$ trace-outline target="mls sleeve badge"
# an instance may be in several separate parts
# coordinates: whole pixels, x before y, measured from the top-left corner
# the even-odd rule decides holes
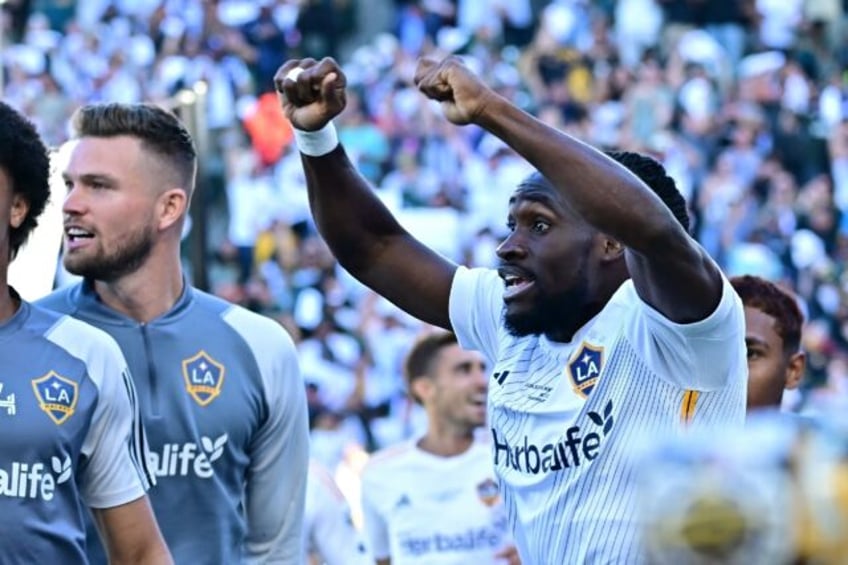
[[[225,366],[208,355],[205,351],[201,350],[195,355],[182,361],[182,372],[189,395],[201,406],[207,405],[220,395],[225,373]]]
[[[78,399],[78,384],[74,381],[62,376],[52,370],[43,376],[32,380],[32,387],[41,409],[59,426],[74,414]]]
[[[603,357],[604,347],[583,342],[577,353],[569,362],[567,368],[567,372],[573,388],[577,394],[586,399],[594,388],[600,375],[603,362]]]

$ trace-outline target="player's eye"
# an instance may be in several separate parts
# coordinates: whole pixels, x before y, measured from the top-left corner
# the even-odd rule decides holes
[[[536,220],[532,226],[532,231],[539,233],[545,233],[551,228],[550,223],[544,220]]]

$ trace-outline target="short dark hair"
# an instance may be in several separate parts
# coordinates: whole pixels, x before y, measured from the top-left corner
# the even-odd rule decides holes
[[[625,167],[633,173],[652,189],[655,194],[662,200],[671,211],[675,217],[688,233],[690,229],[690,218],[688,213],[686,200],[677,188],[674,180],[670,177],[662,164],[650,156],[628,151],[606,151],[605,154]]]
[[[118,103],[100,103],[82,106],[72,115],[71,124],[73,137],[104,137],[129,136],[139,139],[145,149],[155,154],[171,165],[190,194],[193,189],[196,170],[197,153],[190,133],[176,115],[156,105],[147,103],[128,104]]]
[[[420,399],[416,397],[412,391],[412,383],[417,379],[431,376],[434,361],[439,351],[444,348],[458,343],[456,335],[451,332],[435,331],[426,334],[418,339],[413,346],[407,356],[404,365],[404,378],[410,395],[416,402],[421,403]]]
[[[605,154],[625,167],[633,173],[648,186],[666,205],[688,234],[690,227],[690,218],[688,213],[686,200],[677,188],[673,179],[668,176],[662,164],[650,157],[633,152],[617,151],[607,151]],[[519,186],[540,186],[551,190],[555,190],[552,183],[538,171],[534,171],[523,180]]]
[[[0,100],[0,166],[8,176],[13,194],[22,195],[29,205],[28,213],[19,227],[10,229],[9,239],[10,247],[10,257],[14,258],[31,233],[37,225],[37,219],[44,210],[50,194],[49,182],[50,170],[50,162],[48,152],[34,126],[28,119],[8,105]]]
[[[799,351],[804,318],[796,299],[777,285],[758,276],[744,275],[731,278],[730,282],[742,301],[744,305],[761,311],[774,319],[776,331],[783,341],[784,354],[793,354]]]

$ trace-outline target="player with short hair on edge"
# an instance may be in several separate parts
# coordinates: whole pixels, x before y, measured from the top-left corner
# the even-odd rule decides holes
[[[293,124],[307,182],[311,209],[319,230],[342,266],[365,284],[413,316],[456,333],[461,346],[479,351],[494,361],[488,398],[488,422],[492,438],[492,457],[519,552],[524,563],[644,563],[635,498],[631,448],[636,436],[680,433],[685,427],[742,426],[745,418],[746,377],[744,319],[741,302],[715,263],[689,234],[684,200],[658,162],[634,153],[605,154],[542,123],[490,89],[455,56],[439,61],[420,59],[413,81],[426,97],[439,102],[446,118],[456,125],[475,124],[502,140],[538,170],[518,186],[509,201],[508,234],[497,250],[498,269],[470,269],[456,265],[414,239],[389,212],[348,159],[331,122],[345,107],[345,75],[335,60],[289,60],[280,67],[274,81],[285,113]]]
[[[801,340],[804,318],[796,299],[774,283],[757,276],[744,275],[734,277],[729,280],[743,303],[746,322],[747,361],[749,374],[747,404],[748,410],[767,409],[780,409],[783,398],[784,390],[792,390],[798,387],[804,374],[806,363],[806,355],[801,349]]]
[[[63,205],[65,239],[63,261],[67,271],[81,276],[83,281],[55,291],[40,302],[49,308],[72,315],[106,331],[115,338],[127,358],[134,377],[151,452],[146,464],[159,480],[149,496],[164,537],[177,564],[298,563],[303,559],[302,532],[308,452],[308,432],[305,390],[291,338],[278,322],[191,287],[184,276],[180,259],[181,236],[195,182],[197,158],[192,137],[175,114],[152,104],[108,104],[83,105],[72,117],[73,143],[63,177],[67,192]],[[88,543],[92,562],[103,562],[96,543]]]
[[[0,247],[0,396],[0,529],[4,533],[0,563],[86,563],[84,507],[89,507],[112,564],[164,564],[172,562],[145,493],[152,479],[143,472],[144,438],[132,383],[124,357],[115,341],[103,332],[65,315],[57,314],[27,303],[8,283],[8,267],[37,224],[49,197],[49,156],[32,123],[6,104],[0,101]]]
[[[491,444],[475,438],[475,431],[486,424],[486,395],[488,386],[485,360],[479,352],[461,349],[454,334],[438,330],[421,336],[407,355],[404,371],[409,393],[415,401],[424,406],[427,416],[427,429],[424,435],[381,450],[370,459],[363,472],[361,493],[365,530],[370,547],[378,565],[461,565],[468,564],[517,565],[521,563],[508,531],[505,513],[490,461]]]

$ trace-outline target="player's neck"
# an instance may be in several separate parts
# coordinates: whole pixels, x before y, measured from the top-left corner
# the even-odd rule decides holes
[[[148,322],[162,315],[172,308],[179,298],[183,290],[183,278],[178,256],[176,262],[148,260],[144,265],[134,272],[114,281],[94,281],[94,287],[101,301],[110,308],[140,322]]]
[[[471,446],[474,440],[473,431],[470,430],[464,433],[460,433],[443,431],[438,431],[431,428],[424,437],[419,440],[417,444],[418,448],[428,453],[443,457],[449,457],[459,455],[467,451]]]
[[[16,313],[20,305],[20,300],[14,296],[11,289],[7,284],[5,273],[0,282],[0,289],[3,289],[0,293],[0,323],[4,322]]]

